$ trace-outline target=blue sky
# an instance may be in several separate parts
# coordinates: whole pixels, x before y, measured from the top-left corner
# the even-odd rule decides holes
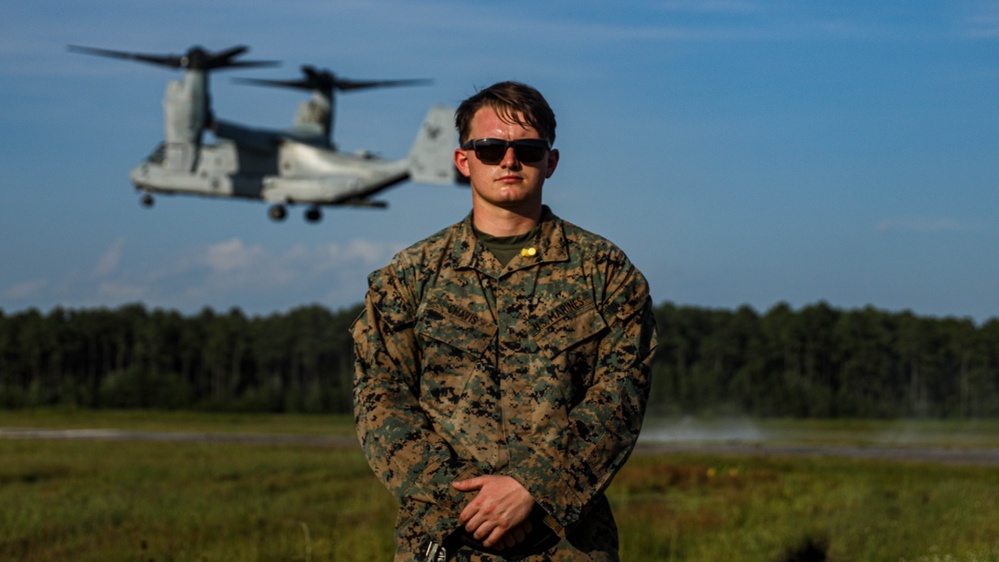
[[[302,93],[234,84],[231,77],[295,78],[301,64],[312,64],[355,79],[433,78],[432,86],[341,94],[334,137],[345,150],[369,149],[391,158],[404,156],[428,107],[455,104],[479,88],[507,78],[528,82],[546,94],[558,117],[559,169],[545,187],[546,200],[560,216],[616,241],[649,278],[656,301],[727,309],[746,304],[761,312],[782,301],[796,308],[821,301],[840,308],[864,307],[984,320],[999,316],[999,169],[999,2],[734,0],[494,2],[454,1],[209,0],[160,2],[8,0],[0,23],[0,310],[108,307],[134,302],[193,314],[205,307],[260,315],[315,303],[337,309],[361,301],[368,272],[384,264],[396,250],[464,217],[471,205],[467,188],[404,184],[384,194],[389,210],[327,209],[322,224],[306,224],[296,207],[284,223],[272,224],[260,202],[160,196],[154,209],[141,209],[127,174],[162,139],[162,89],[180,73],[146,65],[67,53],[68,44],[153,53],[181,53],[194,44],[215,50],[249,44],[251,58],[283,61],[283,67],[225,71],[212,77],[214,111],[225,119],[263,127],[289,126]]]

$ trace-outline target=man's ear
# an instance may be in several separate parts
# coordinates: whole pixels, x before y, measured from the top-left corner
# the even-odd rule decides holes
[[[546,179],[550,178],[555,170],[557,166],[559,159],[559,153],[558,149],[551,149],[548,154],[548,158],[546,174]]]
[[[454,162],[455,166],[464,177],[470,177],[470,173],[469,169],[467,151],[457,147],[454,152]]]

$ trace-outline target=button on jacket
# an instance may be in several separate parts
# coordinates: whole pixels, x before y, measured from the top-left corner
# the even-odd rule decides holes
[[[546,514],[545,523],[563,539],[556,548],[531,560],[616,560],[617,532],[604,491],[629,456],[639,435],[649,390],[651,357],[656,345],[656,328],[646,280],[614,244],[558,218],[545,206],[537,238],[504,267],[476,238],[470,216],[397,254],[389,265],[371,274],[363,312],[352,327],[355,344],[354,412],[360,441],[373,470],[401,504],[396,530],[397,560],[418,559],[431,540],[439,543],[458,526],[457,515],[473,496],[452,489],[451,482],[485,474],[510,475],[526,487]]]

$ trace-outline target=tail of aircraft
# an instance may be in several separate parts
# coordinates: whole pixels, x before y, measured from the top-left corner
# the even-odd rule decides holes
[[[412,182],[441,185],[452,185],[462,177],[454,166],[453,153],[457,145],[454,127],[454,108],[438,106],[430,109],[416,138],[408,158],[410,178]]]

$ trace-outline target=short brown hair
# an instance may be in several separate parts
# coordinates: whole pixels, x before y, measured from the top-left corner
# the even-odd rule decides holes
[[[554,113],[541,93],[533,87],[517,82],[506,81],[500,82],[480,91],[463,101],[455,112],[456,126],[461,144],[467,141],[470,133],[471,122],[476,112],[483,107],[492,107],[504,120],[524,126],[531,126],[545,139],[554,144],[556,124]]]

